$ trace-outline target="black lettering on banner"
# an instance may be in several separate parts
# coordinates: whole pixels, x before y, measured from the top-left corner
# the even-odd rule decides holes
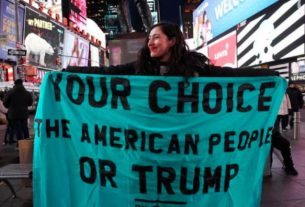
[[[171,108],[167,105],[163,106],[165,107],[160,107],[158,104],[158,95],[157,95],[159,87],[160,88],[162,88],[167,91],[171,89],[171,86],[167,82],[159,80],[156,80],[151,83],[149,87],[149,106],[152,111],[156,113],[167,113],[170,109]]]
[[[186,134],[185,139],[185,143],[184,154],[190,154],[190,148],[191,150],[193,155],[197,155],[198,153],[198,148],[199,138],[199,134],[195,134],[195,135],[194,139],[191,134]]]
[[[186,95],[185,92],[185,82],[179,82],[178,87],[178,95],[177,112],[179,113],[183,113],[184,111],[185,102],[190,102],[191,104],[191,110],[194,114],[194,112],[198,112],[199,92],[199,83],[193,83],[191,84],[192,88],[192,91],[190,95]]]
[[[187,187],[189,183],[187,179],[188,177],[188,172],[189,172],[186,167],[182,167],[181,169],[180,178],[180,190],[183,194],[188,195],[197,193],[199,191],[200,175],[200,168],[196,167],[194,171],[194,175],[192,179],[189,180],[193,180],[192,189],[188,189]]]
[[[141,134],[141,151],[145,151],[146,149],[145,150],[146,142],[146,135],[145,131],[142,131]]]
[[[149,148],[150,152],[156,153],[159,154],[157,153],[162,153],[163,150],[161,149],[156,149],[155,144],[155,139],[157,138],[161,139],[164,137],[161,134],[157,133],[153,133],[149,134]]]
[[[227,101],[226,99],[227,111],[225,112],[232,112],[233,110],[233,104],[234,106],[233,99],[233,95],[234,93],[233,88],[234,84],[233,83],[229,83],[227,86]]]
[[[230,181],[237,175],[239,170],[239,166],[236,164],[228,164],[230,165],[226,165],[225,181],[224,184],[224,190],[226,193],[230,185]]]
[[[265,129],[261,129],[260,132],[260,139],[259,146],[260,148],[263,144],[264,132],[263,134],[264,130]]]
[[[98,125],[95,124],[94,128],[95,134],[94,133],[95,137],[95,142],[96,146],[99,142],[102,142],[102,145],[105,146],[107,145],[106,138],[106,134],[107,128],[106,126],[102,126],[101,131],[98,126]]]
[[[180,154],[180,148],[179,143],[178,136],[177,134],[173,134],[169,143],[168,149],[168,153],[171,154],[173,152],[178,153],[176,154]]]
[[[125,140],[126,144],[125,149],[129,149],[129,147],[130,145],[132,149],[135,150],[136,150],[136,148],[135,144],[138,140],[138,136],[135,130],[131,129],[126,129],[125,132]]]
[[[237,102],[238,100],[237,106],[237,110],[241,112],[247,112],[251,110],[252,108],[252,106],[248,105],[247,106],[243,106],[244,102],[244,92],[247,90],[251,91],[255,90],[254,86],[250,84],[246,83],[247,84],[241,84],[243,85],[239,86],[237,94]]]
[[[209,139],[209,148],[208,150],[209,154],[213,154],[213,147],[219,144],[221,140],[221,136],[222,135],[218,134],[214,133],[216,134],[211,134],[210,138]]]
[[[259,135],[258,132],[259,134],[258,130],[253,130],[255,131],[252,131],[250,139],[248,144],[248,148],[252,148],[251,147],[252,142],[256,141],[258,138]]]
[[[217,166],[214,171],[214,174],[211,173],[212,169],[210,168],[205,168],[204,175],[204,182],[203,193],[207,193],[209,189],[209,187],[213,187],[214,185],[215,192],[220,192],[220,188],[221,174],[221,166]]]
[[[36,118],[35,120],[34,118],[34,122],[36,122],[38,124],[37,129],[37,136],[40,137],[41,136],[40,132],[41,122],[42,124],[42,119],[40,119]]]
[[[190,154],[191,151],[193,155],[199,154],[198,153],[198,148],[199,138],[199,134],[196,134],[192,136],[192,134],[185,134],[184,150],[183,153],[186,154]],[[169,142],[168,149],[167,153],[170,154],[174,152],[178,154],[180,154],[182,149],[181,149],[182,147],[180,145],[181,139],[179,139],[178,135],[176,134],[172,134]],[[178,141],[180,140],[180,142]]]
[[[271,143],[271,140],[273,127],[269,127],[267,130],[267,134],[265,140],[265,144]]]
[[[51,80],[51,82],[54,88],[55,100],[57,102],[61,101],[60,90],[59,83],[61,82],[62,78],[62,74],[56,74],[56,77],[55,82],[52,77],[53,77],[53,74],[49,74],[51,75],[49,76]]]
[[[69,129],[68,124],[70,124],[70,121],[65,119],[63,119],[61,120],[62,128],[62,137],[67,138],[71,138],[71,135],[69,133]]]
[[[68,123],[69,125],[70,121],[65,119],[58,120],[54,120],[54,124],[52,124],[50,119],[46,119],[46,134],[47,138],[50,138],[51,136],[51,132],[53,132],[55,133],[55,137],[58,138],[60,135],[60,131],[61,133],[61,137],[64,138],[71,138],[71,135],[69,134],[69,130]]]
[[[87,183],[92,184],[95,182],[97,174],[97,170],[95,164],[94,165],[94,160],[88,157],[81,157],[79,161],[80,169],[80,176],[83,181]],[[86,173],[85,166],[86,164],[89,165],[89,169],[90,169],[89,173],[87,176]],[[88,170],[87,171],[88,173]]]
[[[120,99],[122,104],[123,108],[127,110],[130,110],[130,107],[127,98],[127,96],[129,96],[131,92],[131,89],[129,80],[125,78],[112,78],[111,81],[112,98],[111,101],[111,108],[117,108],[118,106],[118,99]],[[116,87],[120,85],[121,86],[123,86],[123,88],[124,89],[120,90]]]
[[[210,188],[214,188],[214,192],[218,192],[222,191],[226,192],[230,186],[230,182],[236,177],[239,171],[239,165],[235,164],[228,164],[224,166],[216,166],[213,168],[209,167],[205,167],[201,169],[198,167],[191,168],[182,166],[178,174],[175,172],[179,170],[172,167],[158,166],[150,166],[132,165],[132,171],[137,172],[139,180],[139,189],[140,193],[147,194],[147,181],[149,177],[154,178],[156,175],[157,181],[157,192],[150,192],[148,193],[167,194],[172,195],[178,193],[181,193],[187,195],[194,194],[198,193],[201,186],[202,186],[202,193],[209,193]],[[180,190],[180,192],[175,192],[173,189]],[[174,186],[179,186],[179,188],[174,188]]]
[[[121,133],[122,130],[120,128],[110,127],[110,146],[112,146],[118,148],[122,148],[122,144],[118,142],[120,141],[120,136],[118,136],[120,135],[116,136],[117,133]]]
[[[101,186],[106,186],[106,177],[110,183],[112,187],[117,188],[117,185],[115,181],[114,182],[114,178],[116,175],[116,167],[114,163],[112,161],[108,160],[99,160],[100,178]]]
[[[212,83],[208,83],[204,89],[203,92],[203,101],[202,105],[205,112],[209,114],[215,114],[220,112],[222,105],[223,94],[222,93],[222,88],[220,84],[214,82]],[[216,93],[216,98],[211,98],[211,94],[209,94],[213,91],[217,92]],[[214,101],[215,99],[215,106],[210,106],[210,102],[213,103]]]
[[[270,143],[270,139],[272,132],[272,127],[268,127],[267,129],[261,128],[263,129],[257,129],[250,132],[244,130],[238,133],[237,135],[236,131],[226,131],[222,133],[224,134],[215,133],[210,135],[209,139],[209,143],[208,152],[210,154],[214,153],[214,148],[221,144],[222,147],[222,144],[221,140],[223,140],[223,151],[226,152],[233,152],[236,150],[242,151],[246,149],[247,148],[251,148],[255,142],[255,146],[261,147],[262,145]]]
[[[163,185],[165,189],[167,193],[168,194],[175,194],[171,185],[175,180],[176,176],[175,170],[173,168],[169,167],[162,167],[158,166],[157,169],[157,188],[158,194],[162,194],[162,187]],[[168,175],[165,175],[166,174]]]
[[[265,93],[267,89],[270,89],[275,88],[275,82],[266,82],[261,84],[259,96],[258,103],[258,111],[269,111],[270,109],[270,104],[272,101],[272,96],[265,96]],[[269,105],[265,105],[268,103],[269,103]]]
[[[85,85],[81,78],[79,76],[75,75],[69,75],[67,78],[67,86],[66,91],[67,95],[71,101],[75,104],[79,105],[84,101],[85,89]],[[73,96],[73,89],[76,88],[75,85],[78,85],[77,97],[75,99]]]
[[[97,175],[97,173],[99,173],[101,186],[106,186],[107,182],[108,181],[112,187],[117,188],[117,184],[114,180],[115,175],[116,177],[116,167],[115,165],[112,161],[108,160],[98,160],[98,169],[96,166],[93,159],[88,157],[81,157],[79,161],[80,169],[80,176],[83,181],[87,183],[92,184],[96,181]],[[86,176],[86,172],[88,173]],[[88,168],[89,166],[90,171]],[[88,167],[85,167],[87,165]]]
[[[146,194],[147,192],[147,181],[146,172],[151,172],[153,171],[153,167],[151,166],[132,165],[132,171],[138,172],[139,174],[139,179],[140,193]]]
[[[223,137],[225,137],[224,152],[232,152],[236,149],[230,145],[233,144],[234,144],[234,137],[236,134],[236,132],[232,131],[227,131],[229,132],[225,132],[225,136]]]
[[[89,104],[94,107],[102,107],[106,105],[107,103],[108,92],[106,84],[106,78],[104,77],[100,78],[99,81],[100,87],[96,90],[101,90],[101,98],[100,96],[99,100],[95,100],[96,92],[94,85],[93,78],[94,77],[86,77],[88,86],[89,88],[89,93],[88,97],[89,101]]]
[[[84,142],[91,143],[91,141],[88,129],[88,124],[84,123],[83,125],[82,123],[82,129],[81,142]]]
[[[250,135],[248,131],[242,131],[239,136],[239,140],[238,149],[240,150],[244,150],[246,147],[249,140]],[[243,142],[244,138],[245,140],[243,144]]]
[[[46,134],[47,138],[50,138],[51,136],[51,132],[54,132],[55,133],[55,137],[58,138],[59,136],[59,120],[54,120],[54,125],[51,125],[51,121],[50,119],[46,119]]]

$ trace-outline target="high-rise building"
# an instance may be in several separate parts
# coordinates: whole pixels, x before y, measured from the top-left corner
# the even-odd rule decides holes
[[[96,22],[102,30],[106,33],[111,33],[115,34],[118,33],[119,29],[119,24],[117,16],[117,11],[118,5],[117,7],[118,1],[116,0],[102,0],[98,1],[94,0],[87,0],[87,16]]]
[[[181,13],[182,15],[183,31],[186,38],[192,38],[193,36],[193,21],[192,16],[193,18],[193,12],[196,8],[203,0],[184,0],[182,4]]]
[[[103,18],[106,13],[107,9],[107,1],[105,0],[96,1],[94,0],[87,0],[87,14],[88,18],[89,18],[95,21],[104,32],[104,27]]]
[[[150,25],[159,21],[158,6],[158,0],[129,0],[125,1],[117,0],[102,0],[98,1],[94,0],[87,0],[87,16],[95,21],[100,27],[104,32],[111,34],[117,34],[122,32],[124,33],[128,33],[133,30],[139,32],[147,30],[148,25]],[[130,24],[125,24],[128,22]],[[126,25],[128,27],[126,30]]]

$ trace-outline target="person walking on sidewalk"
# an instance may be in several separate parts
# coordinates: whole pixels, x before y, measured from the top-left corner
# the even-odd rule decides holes
[[[29,116],[29,112],[28,107],[32,105],[33,103],[33,99],[31,93],[27,91],[23,85],[23,83],[22,79],[18,79],[13,83],[15,84],[12,90],[9,91],[4,99],[3,105],[7,108],[8,108],[8,112],[7,116],[11,123],[12,128],[10,132],[10,140],[12,140],[14,135],[15,134],[16,134],[17,140],[29,138],[29,131],[28,127],[27,122]]]
[[[284,131],[288,130],[286,128],[288,124],[288,118],[289,110],[291,110],[291,104],[290,99],[287,93],[285,93],[281,104],[280,107],[277,118],[276,119],[275,125],[274,127],[281,131],[280,129],[282,129]]]
[[[272,147],[271,151],[274,147],[280,151],[283,158],[284,169],[286,173],[286,174],[295,176],[299,174],[298,173],[297,171],[294,167],[294,163],[292,159],[291,152],[291,146],[289,141],[284,137],[282,135],[280,132],[280,123],[282,116],[287,115],[288,113],[288,109],[292,108],[291,107],[288,95],[286,94],[285,94],[282,101],[278,114],[273,130],[271,140]]]
[[[284,164],[283,168],[287,175],[297,176],[298,174],[297,170],[295,169],[291,154],[291,146],[289,141],[284,137],[282,135],[279,131],[275,130],[274,130],[272,134],[271,141],[272,139],[272,146],[280,151],[283,158],[283,164]]]
[[[293,81],[289,81],[287,91],[288,96],[289,96],[291,104],[291,109],[289,112],[289,117],[290,121],[289,122],[290,128],[293,128],[294,120],[294,113],[300,111],[298,110],[302,108],[304,103],[303,96],[300,90],[298,89]]]

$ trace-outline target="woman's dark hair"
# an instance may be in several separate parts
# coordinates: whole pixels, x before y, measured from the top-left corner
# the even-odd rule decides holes
[[[146,38],[145,43],[143,47],[139,52],[138,59],[136,65],[136,74],[156,75],[157,71],[155,71],[158,67],[160,63],[158,59],[150,57],[150,52],[148,47],[149,35],[152,29],[159,27],[163,33],[167,36],[169,40],[175,39],[175,44],[171,48],[171,55],[168,63],[169,69],[168,74],[176,75],[183,73],[184,68],[181,66],[186,65],[183,62],[185,55],[189,53],[189,49],[185,41],[182,33],[178,25],[171,23],[166,22],[162,22],[152,26]]]

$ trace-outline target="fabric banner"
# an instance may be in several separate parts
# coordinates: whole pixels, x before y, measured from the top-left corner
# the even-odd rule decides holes
[[[54,207],[69,206],[79,207],[90,206],[117,207],[151,207],[155,206],[178,207],[197,207],[206,206],[221,207],[260,206],[261,193],[264,165],[270,149],[272,128],[287,84],[283,78],[274,76],[252,77],[208,77],[189,78],[189,84],[181,77],[137,76],[116,76],[51,72],[46,75],[41,86],[41,93],[35,120],[34,167],[33,181],[34,185],[34,206]]]

